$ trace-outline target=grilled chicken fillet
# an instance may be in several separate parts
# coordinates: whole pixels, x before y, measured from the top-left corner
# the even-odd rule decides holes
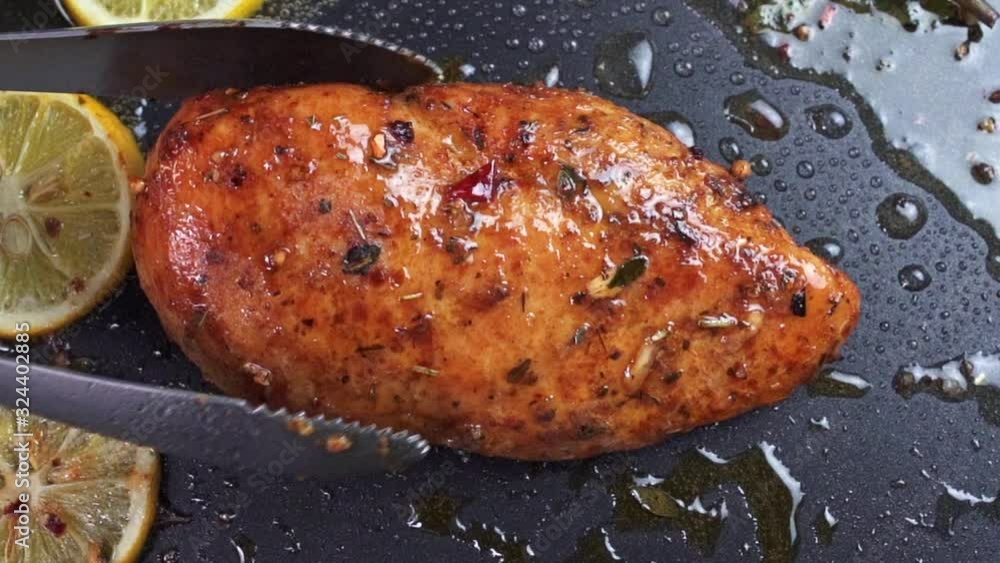
[[[212,382],[228,393],[312,413],[321,413],[419,432],[433,442],[490,455],[535,460],[580,458],[653,444],[665,437],[783,400],[837,350],[859,319],[859,290],[847,277],[797,245],[729,171],[702,159],[662,128],[611,103],[582,92],[535,87],[459,84],[423,86],[393,95],[340,84],[208,94],[187,102],[162,134],[149,162],[145,187],[134,211],[134,251],[141,283],[169,334]]]

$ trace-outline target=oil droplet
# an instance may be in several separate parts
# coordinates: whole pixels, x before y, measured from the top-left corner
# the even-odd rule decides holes
[[[643,98],[649,93],[653,68],[654,49],[645,32],[634,31],[610,34],[597,46],[594,67],[594,74],[599,88],[609,94],[627,98]]]
[[[756,90],[750,90],[741,94],[727,98],[724,105],[726,116],[730,121],[740,126],[752,136],[764,140],[779,140],[788,133],[788,120],[774,105],[769,102]]]
[[[730,163],[738,159],[742,156],[742,152],[736,140],[731,137],[725,137],[719,140],[719,151],[723,158]]]
[[[246,535],[240,533],[230,539],[230,543],[235,549],[237,553],[239,563],[256,563],[257,544]]]
[[[511,563],[528,563],[531,559],[531,547],[525,542],[504,532],[497,527],[474,523],[466,523],[459,520],[458,516],[463,504],[456,498],[438,493],[421,498],[411,505],[411,512],[405,524],[413,528],[421,529],[439,536],[445,536],[475,546],[481,551],[495,554],[496,559]]]
[[[930,275],[924,267],[919,265],[907,265],[900,270],[898,274],[898,280],[902,288],[908,291],[915,292],[921,291],[927,288],[930,284],[932,280]]]
[[[933,366],[926,367],[914,364],[901,368],[894,377],[893,388],[907,400],[920,393],[927,393],[946,401],[959,402],[975,398],[978,403],[980,416],[989,424],[1000,426],[1000,355],[989,355],[979,352]]]
[[[690,62],[686,61],[678,61],[674,66],[674,70],[677,75],[683,78],[687,78],[693,76],[694,72],[694,66]]]
[[[655,531],[664,527],[682,531],[686,540],[707,557],[714,552],[729,514],[725,498],[706,506],[708,496],[716,494],[722,485],[733,484],[742,494],[757,525],[757,540],[764,554],[764,561],[791,561],[794,556],[797,533],[798,508],[803,496],[800,483],[791,475],[788,469],[775,455],[775,447],[763,441],[758,446],[727,460],[714,453],[700,448],[684,454],[673,471],[665,477],[621,475],[609,490],[614,498],[614,524],[618,531]]]
[[[842,398],[860,398],[866,395],[871,388],[871,384],[860,376],[831,369],[826,369],[814,378],[808,385],[807,389],[810,396],[824,396]]]
[[[954,536],[954,529],[956,520],[963,515],[969,513],[977,513],[983,517],[996,519],[996,515],[1000,512],[1000,503],[996,496],[976,495],[942,482],[938,483],[945,488],[945,492],[940,495],[937,502],[933,528],[945,538],[950,538]]]
[[[643,114],[644,117],[666,129],[672,133],[686,146],[690,148],[695,145],[695,137],[692,125],[688,119],[680,113],[672,111],[665,111]]]
[[[844,251],[842,245],[835,239],[827,237],[818,237],[805,242],[805,246],[811,250],[815,255],[823,259],[829,263],[835,265],[839,263],[843,256]]]
[[[554,87],[558,85],[560,77],[560,67],[556,64],[551,64],[551,65],[543,69],[541,80],[547,87]]]
[[[672,21],[672,16],[670,12],[665,8],[658,8],[652,12],[652,19],[655,24],[659,26],[668,26]]]
[[[996,106],[991,106],[987,98],[998,86],[994,70],[998,65],[1000,35],[978,26],[947,25],[937,12],[948,3],[912,2],[897,5],[891,10],[838,9],[834,24],[814,34],[809,41],[798,41],[788,33],[764,32],[764,40],[773,47],[791,44],[795,47],[784,52],[791,66],[819,74],[838,75],[851,82],[855,92],[869,105],[888,146],[909,152],[942,186],[953,192],[956,198],[931,190],[946,206],[965,205],[971,218],[985,220],[1000,235],[1000,206],[996,206],[996,192],[981,186],[995,174],[979,164],[996,166],[998,135],[976,130],[979,123],[996,113]],[[800,24],[812,24],[838,5],[869,4],[836,0],[812,2],[779,2],[791,18],[780,21],[779,28],[793,29]],[[956,45],[968,47],[973,40],[970,56],[960,62],[955,61]],[[896,18],[904,19],[914,27],[907,30]],[[849,57],[836,56],[847,48]]]
[[[751,168],[754,174],[759,177],[767,176],[771,173],[773,166],[771,162],[767,157],[758,154],[753,156],[750,160]]]
[[[831,513],[829,507],[825,507],[823,512],[818,513],[813,525],[817,540],[820,544],[828,546],[832,544],[834,531],[838,521]]]
[[[575,552],[565,561],[570,561],[576,563],[613,563],[617,561],[623,561],[622,557],[618,555],[611,543],[607,530],[603,528],[594,528],[590,530],[577,542]]]
[[[237,515],[236,509],[228,508],[217,511],[217,517],[220,524],[224,525],[228,525],[236,519]]]
[[[812,178],[815,174],[815,167],[810,161],[804,160],[799,162],[796,167],[796,171],[797,175],[804,179]]]
[[[893,239],[909,239],[919,232],[927,220],[927,209],[923,202],[916,197],[903,193],[896,193],[889,196],[878,205],[876,212],[878,224],[881,230]]]
[[[831,139],[839,139],[844,137],[851,131],[853,124],[839,107],[829,104],[824,104],[811,107],[805,110],[810,127],[819,134]]]

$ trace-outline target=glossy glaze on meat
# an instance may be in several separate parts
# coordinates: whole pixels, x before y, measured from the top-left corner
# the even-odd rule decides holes
[[[518,86],[453,84],[425,86],[392,96],[345,84],[209,94],[187,102],[160,137],[134,215],[134,250],[140,278],[168,333],[211,380],[226,392],[314,413],[325,413],[419,432],[434,442],[490,455],[529,459],[568,459],[654,444],[668,436],[784,399],[836,351],[858,320],[859,290],[843,275],[798,245],[726,170],[699,158],[660,127],[600,98],[581,92]]]

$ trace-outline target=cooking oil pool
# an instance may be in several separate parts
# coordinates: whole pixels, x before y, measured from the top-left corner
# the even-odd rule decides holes
[[[883,125],[886,139],[894,148],[906,150],[953,193],[974,218],[989,222],[995,235],[1000,235],[1000,181],[995,178],[1000,161],[1000,133],[995,126],[1000,113],[1000,82],[993,71],[1000,63],[1000,33],[986,29],[979,42],[969,44],[967,27],[944,24],[940,17],[921,8],[919,2],[905,2],[911,31],[907,31],[894,16],[877,10],[859,14],[839,4],[823,0],[791,3],[804,8],[783,12],[786,24],[781,27],[795,32],[764,31],[764,40],[781,51],[795,68],[840,75],[852,83],[858,94],[867,101]],[[809,115],[813,128],[827,136],[838,129],[839,117],[817,111]],[[913,235],[910,228],[903,228],[899,236],[887,230],[895,239]],[[903,214],[920,211],[902,209]]]
[[[700,447],[683,455],[675,468],[664,477],[622,474],[611,486],[610,492],[614,500],[614,526],[620,532],[653,530],[663,528],[680,531],[691,545],[706,556],[711,556],[715,550],[730,512],[725,498],[718,498],[724,486],[733,486],[741,493],[757,526],[757,538],[766,562],[785,562],[794,560],[799,538],[797,523],[799,505],[804,497],[801,485],[777,456],[775,446],[763,441],[755,447],[728,459]]]
[[[1000,355],[979,352],[933,366],[908,365],[900,369],[894,377],[893,385],[896,391],[905,398],[909,399],[918,394],[926,393],[948,402],[960,402],[974,399],[978,402],[980,414],[985,421],[996,426],[1000,426]]]

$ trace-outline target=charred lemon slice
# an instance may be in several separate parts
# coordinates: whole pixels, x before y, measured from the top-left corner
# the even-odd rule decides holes
[[[35,417],[30,418],[27,428],[34,437],[26,439],[28,463],[27,482],[20,481],[18,452],[24,442],[14,434],[26,428],[17,428],[14,413],[0,409],[0,514],[0,563],[127,563],[137,560],[155,517],[160,473],[159,457],[154,451],[110,439]],[[27,522],[26,536],[17,527]],[[21,495],[27,492],[29,501],[23,504]],[[20,537],[27,537],[27,541],[17,542]]]
[[[85,26],[107,25],[142,22],[195,19],[237,19],[250,17],[260,9],[264,0],[64,0],[63,4],[76,23]]]
[[[130,267],[129,216],[132,200],[128,180],[143,173],[143,158],[131,132],[112,112],[91,97],[77,95],[0,92],[0,338],[11,336],[16,324],[27,322],[33,335],[53,331],[86,314],[115,288]]]

